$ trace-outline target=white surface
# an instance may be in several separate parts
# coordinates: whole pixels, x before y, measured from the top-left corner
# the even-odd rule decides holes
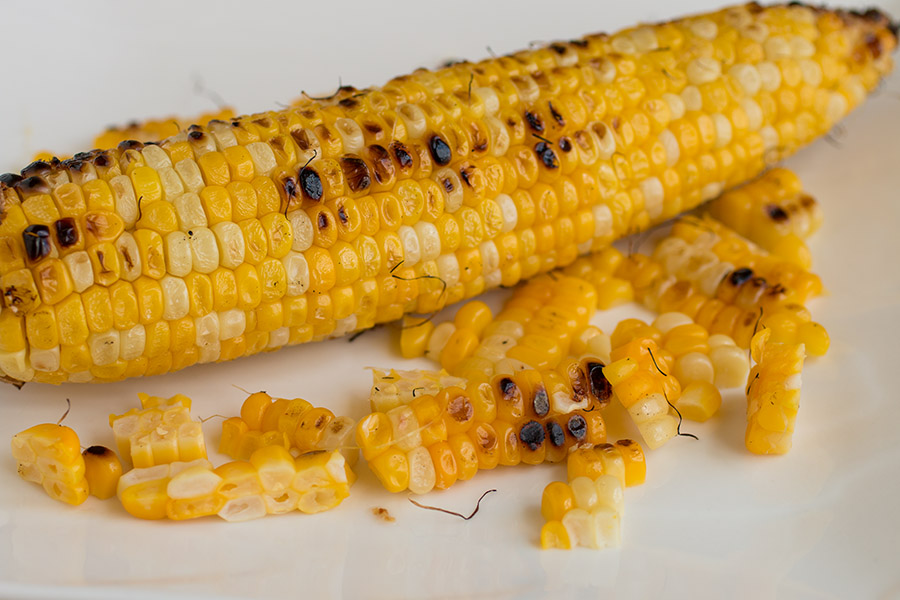
[[[604,596],[624,598],[900,598],[900,522],[895,501],[900,494],[900,404],[896,399],[896,347],[900,334],[900,240],[895,229],[900,220],[900,77],[894,76],[880,93],[847,119],[839,148],[821,140],[789,161],[824,207],[826,225],[811,241],[817,267],[831,293],[810,306],[833,337],[828,357],[809,362],[793,452],[782,458],[751,457],[743,448],[745,402],[736,391],[726,398],[721,415],[705,425],[685,424],[701,441],[680,438],[649,456],[648,484],[627,491],[624,546],[618,551],[541,552],[537,547],[540,494],[547,481],[565,476],[561,466],[501,468],[425,498],[425,502],[468,512],[484,489],[497,488],[470,522],[413,507],[404,496],[387,495],[363,466],[350,498],[334,512],[313,516],[294,514],[234,525],[211,519],[183,523],[135,521],[112,500],[70,508],[49,500],[38,487],[19,480],[10,454],[0,448],[0,596],[73,598],[244,597],[376,598],[473,597],[575,598]],[[21,168],[35,150],[47,148],[68,153],[86,148],[97,129],[134,118],[196,113],[214,106],[193,91],[193,75],[242,110],[260,110],[307,92],[329,91],[338,80],[360,86],[451,57],[482,57],[487,43],[498,53],[520,48],[532,40],[569,37],[716,6],[715,2],[578,3],[573,1],[496,3],[465,1],[422,6],[358,2],[298,4],[174,3],[3,3],[0,53],[6,66],[0,108],[5,124],[0,144],[0,169]],[[37,422],[56,421],[70,397],[73,409],[66,421],[86,444],[113,444],[105,415],[136,405],[138,390],[165,397],[180,391],[195,399],[195,415],[235,414],[245,395],[233,386],[308,399],[354,417],[364,414],[370,378],[364,366],[411,366],[392,350],[390,332],[381,328],[349,344],[344,340],[304,346],[225,364],[194,367],[177,374],[99,386],[0,388],[0,441]],[[627,306],[595,319],[604,328],[640,310]],[[387,507],[397,522],[382,523],[369,512],[373,506]],[[218,443],[219,419],[204,425],[210,447]],[[883,7],[900,16],[900,2],[892,0]]]

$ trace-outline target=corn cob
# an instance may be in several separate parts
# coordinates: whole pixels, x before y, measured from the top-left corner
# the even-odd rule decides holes
[[[122,476],[118,485],[118,496],[126,511],[138,518],[184,520],[217,514],[226,521],[243,521],[271,514],[280,514],[297,510],[310,514],[333,508],[348,496],[354,476],[339,452],[317,452],[294,458],[283,448],[271,446],[257,450],[248,461],[234,461],[215,468],[205,459],[134,469]]]
[[[292,449],[301,454],[317,451],[341,451],[349,465],[355,464],[359,452],[349,444],[356,426],[354,420],[343,416],[337,417],[328,409],[314,406],[300,397],[292,400],[281,398],[274,399],[265,392],[258,392],[248,396],[241,408],[241,416],[226,419],[223,423],[219,452],[239,460],[247,460],[261,447],[278,446],[287,450]]]
[[[79,438],[71,428],[61,425],[48,423],[34,426],[15,435],[11,442],[13,458],[17,461],[17,472],[24,480],[34,482],[42,486],[46,493],[54,499],[74,505],[79,505],[87,499],[89,492],[88,482],[85,477],[85,462],[81,454]]]
[[[748,348],[753,333],[761,327],[771,328],[778,341],[800,340],[806,343],[812,355],[825,355],[829,345],[829,337],[824,327],[812,321],[809,311],[800,303],[815,290],[821,291],[821,282],[818,277],[784,261],[776,261],[784,269],[780,272],[769,270],[776,277],[772,281],[756,274],[752,268],[721,259],[709,246],[713,239],[709,231],[697,232],[704,227],[680,221],[676,226],[683,236],[697,234],[693,244],[674,234],[660,241],[651,257],[634,253],[622,262],[616,274],[631,282],[637,299],[650,309],[659,312],[678,312],[686,314],[713,334],[723,334],[732,338],[739,347]],[[747,244],[729,232],[734,244]],[[789,288],[778,279],[783,279],[796,287]],[[792,274],[790,278],[781,277],[786,273]],[[722,224],[710,225],[722,229]]]
[[[108,448],[97,445],[89,447],[82,452],[85,468],[85,478],[88,484],[90,494],[102,500],[115,496],[119,479],[123,472],[121,463],[115,452]]]
[[[758,179],[740,188],[729,191],[708,204],[708,211],[713,217],[738,233],[775,255],[792,262],[808,270],[812,263],[811,254],[804,240],[821,226],[823,218],[820,207],[813,197],[804,192],[798,176],[788,169],[776,168],[767,172]]]
[[[139,394],[142,409],[132,409],[121,415],[110,415],[109,419],[120,455],[136,468],[144,468],[174,462],[182,462],[203,459],[207,456],[204,437],[200,424],[191,420],[190,415],[191,399],[179,394],[169,399],[165,399]]]
[[[786,454],[790,449],[800,398],[801,373],[805,356],[804,345],[774,342],[768,329],[755,334],[751,344],[751,352],[756,363],[749,374],[746,393],[748,402],[747,416],[748,422],[745,438],[745,446],[752,452],[758,454]]]
[[[0,176],[0,328],[0,369],[5,377],[23,382],[105,381],[168,372],[367,328],[414,311],[429,313],[446,304],[573,262],[579,253],[606,247],[612,240],[671,217],[745,181],[824,132],[863,100],[889,70],[896,38],[887,19],[876,11],[858,15],[799,6],[760,7],[753,4],[681,20],[524,51],[513,55],[397,77],[382,88],[359,91],[343,87],[329,100],[306,99],[297,107],[193,127],[155,145],[126,140],[114,149],[79,153],[67,161],[35,162],[17,175]]]
[[[575,364],[567,364],[558,371],[526,369],[511,375],[497,375],[490,381],[469,381],[466,388],[446,387],[436,395],[417,395],[409,405],[396,407],[386,412],[373,412],[359,421],[356,434],[357,443],[370,468],[389,491],[398,492],[407,489],[420,495],[435,488],[445,489],[457,481],[472,478],[478,470],[491,469],[499,465],[535,464],[562,461],[571,447],[583,444],[594,445],[605,441],[605,426],[599,410],[609,402],[610,393],[597,362],[590,358]]]
[[[545,487],[542,497],[541,510],[545,523],[541,530],[541,546],[545,549],[553,548],[568,549],[578,546],[598,549],[618,546],[621,542],[621,522],[624,504],[623,487],[642,484],[645,474],[644,456],[639,444],[631,440],[621,440],[614,445],[606,444],[577,450],[569,454],[567,462],[568,483],[554,482]]]

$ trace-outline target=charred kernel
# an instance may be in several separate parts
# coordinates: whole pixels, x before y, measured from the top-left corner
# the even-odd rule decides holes
[[[329,220],[327,214],[323,211],[318,214],[317,225],[320,230],[327,230],[329,226]]]
[[[547,437],[553,447],[562,447],[565,442],[565,433],[562,427],[554,421],[550,421],[546,426],[547,433]]]
[[[743,284],[753,276],[753,271],[749,268],[745,267],[736,270],[732,272],[729,278],[730,283],[735,286],[739,286]]]
[[[359,102],[355,99],[351,97],[341,99],[338,104],[346,108],[353,108],[358,106]]]
[[[144,148],[144,144],[136,140],[126,140],[118,143],[117,149],[123,152],[130,150],[140,150]],[[192,132],[191,136],[193,137],[193,134],[199,132]],[[200,137],[202,137],[202,133],[200,133]],[[199,139],[198,137],[193,139]]]
[[[379,145],[372,145],[368,147],[369,157],[372,161],[375,180],[379,183],[389,182],[393,175],[393,163],[387,150]]]
[[[526,110],[525,114],[525,118],[531,129],[538,133],[543,133],[544,130],[544,126],[539,116],[536,114]]]
[[[540,384],[535,390],[533,401],[533,405],[534,411],[537,416],[544,416],[548,414],[550,408],[549,397],[544,386]]]
[[[499,389],[503,395],[504,399],[509,400],[514,398],[519,392],[518,385],[511,379],[507,377],[501,380],[499,384]]]
[[[338,217],[342,224],[347,225],[349,221],[349,217],[346,212],[345,206],[343,204],[338,207],[337,213]]]
[[[413,161],[412,157],[404,146],[400,142],[395,142],[389,146],[401,168],[406,169],[413,167]]]
[[[105,154],[100,154],[95,157],[93,161],[95,166],[103,168],[109,166],[110,162],[109,157]]]
[[[293,177],[287,176],[282,181],[282,186],[287,197],[289,199],[297,197],[298,193],[298,189],[297,184]]]
[[[35,175],[41,175],[46,173],[50,168],[50,164],[42,160],[38,160],[31,163],[21,170],[22,177],[29,177]]]
[[[444,178],[440,181],[445,190],[449,194],[454,191],[454,186],[452,180],[449,178]]]
[[[433,135],[429,140],[429,148],[433,158],[437,164],[443,166],[448,164],[452,157],[451,147],[438,135]]]
[[[561,55],[566,53],[566,47],[562,45],[557,43],[552,43],[554,44],[550,44],[549,48],[557,53]]]
[[[544,429],[539,422],[533,420],[524,424],[520,430],[519,435],[521,442],[528,446],[529,449],[536,450],[541,446],[545,438]]]
[[[466,396],[459,395],[451,399],[447,406],[447,414],[453,419],[461,423],[464,423],[471,420],[474,415],[474,408],[472,404]]]
[[[0,182],[7,185],[11,187],[23,179],[21,176],[13,173],[5,173],[0,175]]]
[[[542,141],[536,144],[534,148],[539,158],[548,169],[555,169],[559,166],[557,157],[550,145]]]
[[[72,171],[81,172],[84,167],[84,161],[80,160],[73,159],[69,159],[62,162],[62,165],[66,168]]]
[[[194,140],[198,140],[203,139],[204,135],[202,131],[192,130],[187,136]]]
[[[612,387],[603,373],[604,364],[598,362],[596,363],[590,363],[587,365],[589,372],[589,377],[591,388],[591,394],[600,401],[604,403],[610,401],[612,394]]]
[[[460,175],[463,181],[470,187],[472,187],[471,183],[470,178],[475,169],[474,165],[468,165],[461,168],[460,171]]]
[[[568,137],[561,137],[558,143],[560,150],[567,153],[571,151],[572,147],[571,142]]]
[[[766,212],[771,219],[776,222],[781,222],[786,221],[789,217],[788,213],[781,207],[773,204],[770,204],[765,207]]]
[[[92,151],[88,152],[78,152],[73,155],[73,159],[78,160],[84,161],[92,159],[96,154]]]
[[[565,125],[565,121],[562,115],[553,107],[552,102],[548,102],[549,108],[552,116],[559,126],[564,127]]]
[[[587,424],[585,419],[580,415],[574,415],[569,418],[566,427],[569,433],[578,440],[582,440],[586,436],[587,430]]]
[[[371,177],[369,169],[365,162],[359,157],[348,155],[340,159],[341,167],[346,181],[352,192],[367,190],[371,184]]]
[[[78,231],[76,227],[74,218],[63,218],[54,223],[57,240],[61,247],[68,247],[74,245],[78,240]]]
[[[374,122],[367,122],[369,121],[363,123],[363,128],[370,133],[376,136],[382,132],[382,129],[380,125]]]
[[[49,228],[44,225],[29,225],[23,232],[23,239],[27,256],[30,260],[36,261],[50,254],[51,249]]]
[[[51,190],[50,186],[41,177],[35,176],[29,176],[16,183],[16,188],[27,193],[50,194]]]
[[[323,195],[323,186],[320,178],[317,172],[311,168],[304,167],[299,170],[298,176],[300,187],[305,195],[309,198],[317,201],[321,199]]]

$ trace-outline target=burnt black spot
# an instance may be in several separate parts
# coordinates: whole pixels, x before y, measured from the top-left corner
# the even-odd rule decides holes
[[[308,133],[305,129],[295,129],[290,132],[292,137],[297,144],[301,151],[308,151],[313,145]]]
[[[572,150],[572,143],[568,137],[561,137],[558,143],[560,150],[567,153]]]
[[[394,174],[393,163],[387,150],[383,147],[379,145],[372,145],[368,147],[369,157],[373,165],[373,171],[375,179],[378,183],[384,183],[390,181]]]
[[[569,42],[570,44],[580,48],[586,48],[588,45],[587,41],[582,39],[578,39],[576,40],[570,40]]]
[[[565,121],[562,115],[553,107],[552,102],[548,102],[548,103],[552,118],[557,122],[559,126],[564,127],[565,125]]]
[[[354,108],[358,106],[359,102],[355,99],[351,97],[347,97],[339,101],[338,104],[343,107],[348,108]]]
[[[95,157],[93,161],[95,166],[103,168],[110,166],[110,161],[109,157],[105,154],[100,154]]]
[[[189,138],[193,140],[199,140],[203,139],[204,135],[202,131],[198,131],[194,130],[196,131],[191,131],[188,135]]]
[[[562,447],[565,443],[565,433],[562,427],[553,420],[546,425],[547,436],[552,446],[557,447]]]
[[[31,176],[25,178],[18,182],[15,187],[24,193],[30,193],[49,194],[51,191],[50,186],[41,178],[37,176]]]
[[[23,179],[20,175],[12,173],[4,173],[0,175],[0,182],[8,186],[12,187],[16,185],[16,184]]]
[[[306,196],[311,199],[317,201],[321,199],[323,195],[323,186],[320,177],[316,171],[309,167],[302,167],[298,173],[298,178],[301,189]]]
[[[773,220],[777,222],[783,222],[788,220],[789,216],[787,212],[781,207],[774,204],[770,204],[765,207],[766,214]]]
[[[94,152],[78,152],[73,155],[73,159],[77,160],[86,161],[91,159],[95,156]]]
[[[116,146],[120,151],[124,152],[128,150],[135,150],[139,151],[143,149],[144,144],[136,140],[126,140],[120,143]],[[193,132],[191,133],[200,133],[201,138],[203,134],[199,132]]]
[[[49,228],[44,225],[29,225],[23,232],[23,239],[27,256],[32,261],[36,261],[50,254],[51,249]]]
[[[87,448],[84,452],[84,454],[89,454],[97,456],[102,456],[111,455],[112,451],[104,446],[95,445]]]
[[[338,217],[342,224],[347,225],[349,222],[349,215],[347,215],[344,205],[339,205],[337,212]]]
[[[413,167],[413,159],[403,144],[395,142],[391,144],[390,148],[394,155],[398,163],[402,169],[408,169]]]
[[[597,362],[591,362],[587,364],[588,376],[590,383],[591,395],[599,401],[605,404],[611,399],[613,391],[611,385],[603,373],[603,363]]]
[[[518,387],[514,381],[508,377],[504,377],[499,383],[499,389],[505,400],[513,399],[518,393]]]
[[[329,226],[329,220],[326,212],[322,211],[324,212],[319,212],[317,219],[317,225],[320,230],[326,230]]]
[[[449,163],[452,157],[451,149],[447,142],[437,135],[433,135],[429,140],[429,148],[433,158],[437,164],[443,166]]]
[[[730,284],[736,287],[741,285],[751,278],[753,275],[752,269],[746,267],[742,267],[744,268],[737,269],[730,274],[729,278]]]
[[[371,175],[368,167],[362,159],[356,156],[348,155],[340,159],[342,171],[346,181],[352,192],[367,190],[371,184]]]
[[[555,169],[559,167],[558,158],[550,145],[542,141],[535,145],[534,149],[542,163],[549,169]]]
[[[376,123],[372,122],[363,122],[363,128],[367,131],[373,135],[379,135],[383,131],[380,125]]]
[[[539,422],[532,420],[523,425],[519,433],[519,438],[530,450],[534,451],[538,449],[544,441],[545,437],[544,429]]]
[[[566,53],[567,49],[566,47],[562,45],[557,43],[554,43],[549,46],[549,48],[557,53],[557,54],[562,55]]]
[[[578,440],[584,439],[587,433],[587,423],[583,416],[577,414],[570,417],[567,423],[566,428],[571,435]]]
[[[543,123],[538,115],[527,110],[524,115],[527,122],[531,129],[538,133],[543,133],[544,129]]]
[[[441,183],[445,190],[448,194],[452,193],[454,189],[455,189],[452,181],[448,178],[444,178],[441,182]]]
[[[78,240],[78,232],[74,218],[62,218],[64,219],[57,220],[54,225],[56,233],[57,240],[61,247],[68,247],[74,245]]]
[[[540,385],[535,389],[533,401],[532,402],[535,414],[539,416],[546,416],[549,412],[550,408],[549,397],[544,386]]]
[[[80,172],[84,169],[85,164],[82,160],[70,159],[68,160],[62,161],[62,165],[66,168],[71,171]]]

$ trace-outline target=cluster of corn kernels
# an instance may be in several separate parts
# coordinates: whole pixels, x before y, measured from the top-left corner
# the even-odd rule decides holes
[[[452,374],[471,380],[486,380],[497,374],[511,374],[526,368],[555,368],[569,352],[575,332],[586,326],[596,307],[596,293],[589,282],[578,278],[560,275],[541,275],[517,289],[505,304],[503,309],[494,319],[488,306],[478,301],[468,303],[458,310],[453,320],[437,325],[428,339],[425,354],[436,360]]]
[[[783,343],[775,341],[769,329],[756,333],[751,343],[751,352],[756,363],[751,371],[747,382],[748,422],[745,438],[745,446],[752,452],[759,454],[784,454],[790,450],[800,397],[801,373],[805,357],[805,349],[802,343]]]
[[[142,468],[179,461],[186,462],[207,457],[205,441],[200,423],[190,419],[191,400],[179,393],[168,400],[139,393],[142,409],[132,409],[121,415],[110,415],[109,422],[112,428],[119,454],[136,468]]]
[[[298,510],[307,513],[314,513],[333,508],[348,496],[354,477],[340,452],[320,452],[294,457],[281,446],[269,446],[258,450],[246,461],[234,461],[215,468],[205,459],[133,469],[119,479],[117,494],[125,510],[137,518],[184,520],[217,514],[226,521],[244,521],[272,514],[280,514]]]
[[[91,446],[82,452],[79,438],[75,431],[63,425],[46,423],[34,426],[15,435],[11,442],[13,458],[17,461],[17,472],[24,480],[40,484],[47,494],[54,499],[74,505],[82,504],[90,494],[104,500],[114,495],[118,479],[123,470],[116,453],[102,446]]]
[[[369,466],[389,491],[396,492],[408,489],[415,493],[426,493],[434,488],[445,489],[457,481],[472,478],[478,470],[492,469],[499,465],[533,464],[562,461],[572,446],[583,444],[596,444],[605,441],[605,425],[598,409],[609,401],[608,389],[603,388],[598,364],[589,359],[563,371],[524,369],[512,375],[497,375],[490,382],[481,380],[469,381],[465,389],[453,386],[444,388],[435,396],[424,394],[418,395],[409,403],[384,412],[373,412],[359,422],[356,435],[357,443]]]
[[[289,399],[272,397],[263,391],[249,395],[241,407],[240,416],[227,419],[223,422],[219,451],[235,459],[246,460],[260,448],[275,445],[302,454],[315,451],[340,451],[350,465],[355,464],[359,453],[351,444],[355,424],[354,420],[344,416],[336,416],[329,409],[315,406],[301,398]]]
[[[652,257],[635,253],[622,261],[617,274],[631,282],[637,299],[649,308],[658,312],[680,312],[686,314],[713,334],[729,335],[741,348],[747,348],[754,332],[761,327],[771,327],[780,341],[798,340],[807,344],[811,354],[824,355],[829,347],[829,337],[824,327],[812,321],[809,311],[802,304],[807,297],[822,292],[821,280],[816,276],[780,259],[774,261],[784,267],[780,272],[768,271],[778,279],[770,280],[757,274],[752,268],[720,258],[715,251],[719,246],[709,232],[700,232],[691,244],[673,230],[673,234],[660,241]],[[673,228],[681,233],[687,230],[696,232],[698,227],[681,220]],[[728,232],[729,243],[750,245],[735,234]],[[718,229],[724,231],[725,225],[715,224]],[[796,287],[787,287],[782,280]],[[713,223],[710,218],[703,223]]]
[[[579,546],[596,549],[619,546],[621,541],[622,518],[624,510],[624,487],[643,484],[646,472],[643,452],[637,443],[627,439],[618,441],[615,445],[605,444],[576,450],[569,454],[567,461],[568,483],[553,482],[544,489],[541,505],[542,515],[546,521],[541,530],[541,547],[545,549],[551,548],[568,549]]]
[[[708,211],[712,216],[741,235],[775,255],[792,262],[805,269],[810,269],[812,262],[811,254],[804,240],[821,226],[823,217],[820,207],[813,197],[804,192],[799,177],[789,169],[777,168],[767,172],[758,179],[734,190],[728,191],[708,204]]]
[[[760,172],[768,163],[820,135],[859,103],[889,69],[894,39],[883,23],[801,7],[778,6],[759,11],[738,7],[705,16],[534,49],[477,63],[459,63],[434,72],[421,70],[362,93],[343,87],[332,99],[195,127],[156,144],[125,141],[115,149],[76,154],[70,161],[37,162],[0,180],[0,278],[5,306],[0,314],[0,368],[11,379],[48,382],[104,380],[159,373],[366,328],[416,310],[424,312],[574,261],[578,254],[603,247],[616,238],[672,216]]]
[[[634,291],[630,282],[614,275],[624,258],[623,254],[614,247],[610,247],[585,257],[581,257],[562,271],[567,275],[587,280],[594,287],[597,297],[597,308],[603,310],[630,301],[634,299]]]
[[[444,370],[439,371],[417,370],[399,370],[392,369],[387,372],[377,369],[373,369],[373,383],[369,398],[371,410],[377,412],[385,412],[399,406],[409,405],[418,395],[437,395],[442,389],[453,386],[462,387],[466,386],[466,380],[462,378],[451,376]]]

